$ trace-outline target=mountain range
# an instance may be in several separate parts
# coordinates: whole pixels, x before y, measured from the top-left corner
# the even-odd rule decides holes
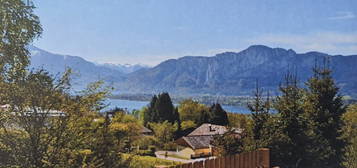
[[[32,56],[32,66],[36,67],[40,65],[54,73],[63,72],[65,66],[73,68],[75,72],[82,74],[74,81],[78,82],[78,86],[100,79],[105,81],[116,88],[116,92],[123,93],[156,93],[165,91],[179,95],[202,95],[206,94],[213,95],[251,95],[252,91],[255,87],[256,80],[266,90],[276,91],[279,85],[283,80],[284,74],[289,70],[293,70],[298,76],[302,86],[304,81],[312,75],[312,66],[322,64],[323,58],[328,58],[335,79],[344,94],[352,95],[356,95],[357,91],[357,55],[346,56],[338,55],[330,55],[318,52],[296,53],[293,49],[272,48],[261,45],[254,45],[240,52],[227,52],[218,54],[214,56],[187,56],[176,59],[169,59],[153,67],[141,66],[136,67],[130,66],[118,66],[114,64],[110,64],[98,65],[85,60],[79,57],[58,55],[33,47],[31,50]],[[131,67],[124,70],[120,69],[124,67]]]
[[[125,75],[134,71],[139,70],[142,68],[148,68],[148,66],[142,65],[131,65],[127,64],[123,65],[119,64],[99,64],[88,61],[80,57],[76,56],[63,55],[51,53],[33,46],[29,46],[29,50],[31,54],[31,64],[30,68],[33,69],[43,68],[50,72],[51,74],[56,75],[63,73],[67,68],[71,68],[73,72],[72,78],[73,86],[75,90],[80,90],[86,87],[89,83],[101,80],[105,81],[107,84],[112,85],[117,82],[125,80]]]

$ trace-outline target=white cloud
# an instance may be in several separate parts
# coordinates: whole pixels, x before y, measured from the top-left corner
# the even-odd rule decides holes
[[[269,34],[250,39],[246,40],[250,44],[262,44],[274,47],[291,48],[298,52],[318,51],[323,52],[330,54],[339,54],[348,55],[357,54],[357,32],[348,33],[332,32],[320,32],[318,33],[311,33],[299,35],[291,34]]]
[[[356,16],[353,12],[349,11],[346,11],[342,12],[337,12],[335,16],[332,16],[327,19],[331,20],[341,20],[352,19],[356,17]]]

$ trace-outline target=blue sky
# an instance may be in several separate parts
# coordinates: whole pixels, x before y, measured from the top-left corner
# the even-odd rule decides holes
[[[261,44],[273,47],[291,48],[298,52],[302,52],[314,50],[332,54],[357,54],[357,0],[32,0],[37,7],[35,12],[40,18],[44,31],[41,38],[34,42],[35,46],[55,53],[80,56],[88,60],[102,63],[106,62],[113,63],[137,63],[153,65],[170,58],[176,58],[187,55],[212,55],[225,51],[239,51],[253,44]]]

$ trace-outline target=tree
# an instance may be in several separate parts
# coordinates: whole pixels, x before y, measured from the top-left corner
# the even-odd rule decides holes
[[[229,127],[229,131],[228,131],[222,135],[216,135],[211,143],[217,152],[219,156],[225,156],[237,154],[242,152],[243,150],[243,143],[242,139],[243,139],[242,135],[240,135],[236,134],[234,129],[230,129]]]
[[[176,112],[177,112],[174,106],[168,93],[165,92],[158,95],[158,99],[156,102],[154,107],[158,114],[157,122],[163,122],[167,120],[168,122],[173,123],[177,122],[179,120],[178,116]]]
[[[75,96],[69,95],[69,74],[67,73],[59,80],[54,79],[44,70],[31,72],[22,79],[20,84],[9,83],[5,81],[0,81],[0,99],[9,107],[0,111],[0,122],[1,130],[0,139],[1,149],[7,156],[7,162],[2,162],[3,166],[38,167],[60,167],[68,165],[77,166],[85,164],[105,165],[109,163],[108,159],[99,159],[102,158],[110,158],[103,153],[108,153],[108,150],[103,151],[103,146],[108,145],[108,139],[107,128],[99,124],[95,124],[96,120],[99,116],[98,112],[103,106],[102,102],[104,96],[108,93],[106,89],[100,90],[100,83],[95,83],[89,86],[88,89]],[[120,160],[119,156],[115,155],[116,160]],[[112,149],[109,153],[113,153]]]
[[[344,122],[344,125],[342,130],[343,134],[343,138],[346,140],[348,145],[345,148],[344,152],[345,152],[343,164],[346,168],[353,168],[357,167],[357,104],[353,104],[348,107],[347,111],[343,116],[342,118]]]
[[[115,141],[117,145],[118,144],[121,151],[122,152],[127,152],[131,146],[131,143],[139,137],[142,127],[139,122],[134,116],[123,113],[117,113],[112,119],[109,126],[111,134],[115,137]]]
[[[228,121],[227,112],[224,110],[223,109],[219,103],[215,103],[210,107],[209,112],[210,116],[209,123],[214,124],[226,126],[229,124]]]
[[[314,76],[310,78],[306,84],[307,88],[305,106],[307,118],[309,119],[309,129],[311,129],[313,140],[313,144],[315,156],[314,165],[316,167],[341,167],[343,153],[342,151],[345,145],[343,139],[339,138],[341,135],[342,122],[341,118],[346,110],[342,101],[342,96],[339,95],[339,89],[336,85],[334,80],[332,77],[332,72],[329,67],[327,60],[325,60],[323,67],[313,67]]]
[[[149,123],[150,127],[152,128],[156,138],[159,140],[160,144],[165,144],[169,142],[173,141],[175,133],[176,132],[178,128],[178,124],[176,123],[173,124],[167,121],[165,121],[161,123]]]
[[[33,5],[26,5],[20,0],[0,0],[0,7],[0,76],[0,104],[5,108],[0,108],[0,152],[1,156],[0,167],[115,167],[123,167],[117,154],[118,148],[112,141],[114,137],[109,131],[109,118],[101,116],[99,112],[104,106],[104,99],[110,90],[102,87],[102,82],[92,83],[84,90],[75,94],[71,91],[70,78],[71,71],[67,70],[60,78],[53,77],[44,69],[28,71],[29,59],[29,54],[27,47],[34,39],[40,36],[42,30],[37,16],[33,14]]]
[[[289,72],[285,76],[285,80],[283,85],[281,85],[279,89],[282,94],[276,98],[274,106],[278,113],[278,116],[276,126],[274,130],[276,136],[275,138],[281,140],[273,140],[272,145],[275,148],[272,154],[272,156],[275,161],[277,165],[285,167],[309,167],[311,162],[308,156],[308,141],[309,137],[306,133],[307,129],[306,123],[306,119],[304,115],[303,100],[303,89],[298,87],[298,83],[297,76]]]
[[[144,124],[146,125],[150,122],[154,122],[158,123],[162,122],[167,121],[171,123],[176,123],[180,124],[180,120],[178,111],[174,106],[168,93],[163,93],[156,96],[155,94],[152,99],[148,107],[147,111],[145,111],[144,118]]]
[[[29,64],[29,52],[26,47],[35,39],[41,35],[42,31],[38,16],[33,13],[34,5],[25,5],[22,0],[1,0],[0,3],[0,43],[0,72],[2,72],[1,77],[5,80],[15,82],[20,76],[24,76],[26,72],[25,70]]]
[[[212,119],[211,120],[212,115],[210,110],[209,109],[207,110],[203,110],[199,111],[199,118],[197,122],[198,125],[201,125],[205,123],[210,123]]]
[[[262,91],[259,87],[257,82],[256,85],[256,89],[254,93],[254,101],[248,104],[248,109],[251,111],[253,124],[252,125],[252,139],[254,142],[254,148],[257,149],[262,147],[266,147],[268,142],[269,132],[270,127],[269,126],[268,121],[270,118],[270,109],[271,103],[270,98],[268,92],[267,99],[263,101]]]
[[[147,126],[149,122],[157,122],[158,120],[159,115],[155,107],[155,105],[158,99],[156,95],[154,95],[151,100],[149,105],[148,106],[146,110],[145,108],[144,115],[144,125]]]
[[[183,121],[192,121],[198,125],[200,125],[208,121],[205,120],[207,119],[200,120],[202,119],[202,115],[204,115],[204,113],[207,113],[209,109],[204,105],[192,100],[193,99],[189,99],[181,101],[178,107],[178,111],[180,116],[180,120]]]
[[[186,120],[188,121],[183,121],[181,124],[182,131],[183,130],[190,129],[190,130],[197,127],[197,125],[192,121],[190,120]]]

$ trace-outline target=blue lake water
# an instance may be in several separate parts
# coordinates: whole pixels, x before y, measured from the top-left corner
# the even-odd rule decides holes
[[[146,106],[150,103],[147,101],[138,101],[128,100],[112,99],[108,99],[107,102],[110,105],[105,109],[112,109],[116,107],[122,108],[125,109],[130,112],[133,110],[139,110],[145,106]],[[222,105],[222,108],[228,112],[239,113],[244,114],[248,114],[251,112],[246,108],[245,107],[226,105]]]

